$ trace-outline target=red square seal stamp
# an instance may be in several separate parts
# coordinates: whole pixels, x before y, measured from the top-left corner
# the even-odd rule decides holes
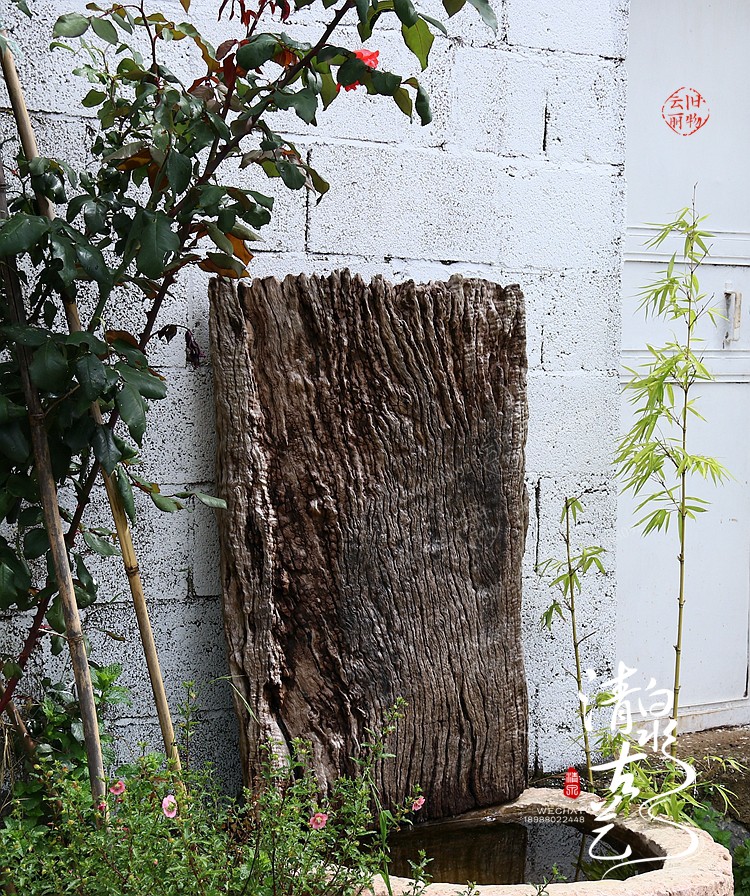
[[[662,107],[662,116],[667,125],[677,134],[681,136],[688,136],[695,133],[706,124],[711,114],[706,100],[696,89],[688,87],[680,87],[667,98]]]
[[[574,799],[578,798],[581,793],[581,786],[579,773],[577,771],[574,767],[569,767],[565,774],[563,793],[566,797]]]

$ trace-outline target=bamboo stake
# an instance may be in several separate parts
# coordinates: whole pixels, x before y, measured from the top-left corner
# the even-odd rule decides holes
[[[182,770],[156,646],[129,524],[119,493],[110,478],[103,469],[102,474],[116,529],[132,597],[166,754],[173,762],[177,771]],[[28,160],[39,156],[34,132],[11,51],[7,49],[1,54],[3,71],[22,147]],[[76,302],[64,294],[63,299],[69,332],[78,332],[82,329]],[[51,220],[55,214],[54,208],[47,198],[37,195],[40,212]],[[96,401],[92,406],[92,417],[97,424],[103,423],[99,405]]]
[[[30,354],[27,347],[19,343],[15,346],[18,353],[21,379],[28,410],[34,459],[46,530],[48,534],[58,589],[61,599],[67,639],[75,678],[83,726],[91,793],[96,803],[105,797],[105,780],[96,707],[85,645],[59,510],[57,492],[52,470],[45,424],[45,416],[38,393],[29,375]],[[17,325],[25,325],[26,319],[17,271],[13,262],[7,258],[1,264],[6,298],[11,318]]]

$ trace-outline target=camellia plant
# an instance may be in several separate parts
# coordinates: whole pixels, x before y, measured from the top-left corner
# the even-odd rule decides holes
[[[173,339],[178,329],[159,315],[181,272],[192,265],[220,277],[241,278],[250,274],[253,244],[272,217],[274,200],[258,187],[264,177],[277,179],[287,188],[323,196],[330,186],[282,131],[286,113],[314,126],[320,113],[358,87],[395,103],[404,114],[427,124],[431,118],[428,96],[418,80],[380,69],[378,48],[346,47],[334,39],[342,24],[356,22],[362,44],[371,41],[381,19],[396,18],[405,43],[425,69],[436,31],[446,28],[407,0],[225,0],[216,8],[236,32],[215,48],[189,20],[177,22],[139,2],[87,7],[88,14],[69,12],[56,20],[53,48],[71,50],[79,61],[77,72],[91,84],[82,105],[97,110],[99,129],[88,149],[94,161],[89,170],[77,171],[61,160],[38,156],[7,39],[0,40],[3,68],[24,149],[17,161],[18,188],[10,198],[0,240],[4,293],[0,322],[0,519],[18,532],[15,541],[0,536],[0,608],[34,615],[21,655],[8,658],[0,704],[23,735],[23,721],[11,697],[45,625],[51,627],[53,653],[69,644],[77,682],[94,799],[102,800],[104,783],[95,713],[78,610],[97,601],[97,587],[86,561],[90,553],[122,556],[132,590],[168,755],[177,757],[129,529],[136,518],[134,494],[142,491],[163,512],[177,511],[190,493],[167,495],[144,473],[139,452],[146,433],[148,402],[164,399],[169,385],[149,361],[154,338]],[[87,522],[86,509],[101,472],[112,509],[116,531]],[[283,29],[302,8],[317,6],[326,22],[310,41],[294,40]],[[177,76],[164,59],[175,41],[193,45],[197,68],[186,80]],[[147,309],[141,331],[108,328],[116,308],[141,304]],[[456,15],[468,1],[492,29],[497,22],[487,0],[442,0],[447,16]],[[247,185],[235,186],[227,175],[238,167],[248,169]],[[188,357],[199,362],[201,353],[187,331]],[[194,492],[196,499],[220,508],[217,498]],[[188,19],[191,0],[180,0]]]

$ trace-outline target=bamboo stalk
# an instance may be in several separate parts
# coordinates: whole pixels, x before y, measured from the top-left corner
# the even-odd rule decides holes
[[[46,530],[48,535],[57,584],[61,599],[67,639],[75,678],[83,726],[91,793],[95,802],[102,800],[105,794],[105,781],[97,714],[85,645],[59,510],[57,492],[51,464],[45,424],[45,416],[38,393],[31,380],[29,371],[30,355],[28,348],[20,343],[15,347],[18,354],[21,379],[28,411],[34,459]],[[7,259],[1,263],[6,298],[11,319],[18,325],[25,325],[26,319],[17,271],[13,262]]]
[[[120,496],[110,477],[102,470],[105,487],[112,512],[133,602],[166,754],[173,762],[177,771],[181,770],[180,758],[176,744],[173,726],[138,564],[129,524]],[[2,57],[2,67],[22,147],[28,160],[39,156],[34,132],[11,51],[7,48]],[[69,332],[78,332],[82,329],[76,302],[64,294],[63,299]],[[41,213],[52,219],[55,213],[54,208],[47,198],[36,194]],[[92,404],[92,415],[96,423],[103,424],[99,403]]]

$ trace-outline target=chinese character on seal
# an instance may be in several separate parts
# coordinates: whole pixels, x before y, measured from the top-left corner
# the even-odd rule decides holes
[[[677,134],[681,136],[688,136],[695,133],[706,124],[711,114],[706,100],[696,89],[683,86],[676,90],[667,98],[662,107],[662,116],[667,125]]]

